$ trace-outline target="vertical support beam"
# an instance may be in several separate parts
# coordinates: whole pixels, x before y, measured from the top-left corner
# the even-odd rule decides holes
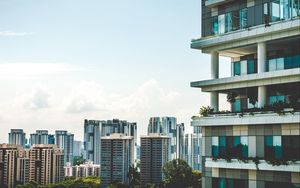
[[[266,43],[264,42],[257,44],[257,49],[258,67],[258,73],[261,73],[266,72],[266,68],[267,54]],[[267,91],[266,86],[259,86],[258,89],[258,107],[260,108],[265,106],[266,105]]]
[[[258,67],[258,73],[261,73],[266,72],[266,68],[267,54],[266,46],[265,42],[262,42],[257,44],[257,51]]]
[[[219,77],[219,53],[215,51],[214,50],[211,54],[211,79],[218,79]],[[210,95],[210,106],[215,110],[213,111],[218,111],[219,103],[219,93],[217,92],[211,92]]]

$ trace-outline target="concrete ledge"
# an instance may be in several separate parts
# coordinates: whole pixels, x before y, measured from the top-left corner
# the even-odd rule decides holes
[[[206,92],[217,91],[221,91],[240,88],[260,86],[263,85],[268,85],[288,83],[299,82],[300,80],[300,68],[293,68],[295,69],[291,69],[276,71],[268,72],[257,74],[251,74],[239,76],[230,77],[217,79],[207,80],[201,81],[191,82],[191,87],[202,88],[202,91]]]
[[[273,166],[273,165],[268,163],[264,160],[260,160],[258,166],[256,167],[256,164],[252,161],[250,160],[246,163],[242,161],[240,161],[236,159],[232,159],[231,162],[228,162],[224,159],[219,159],[215,161],[210,158],[206,158],[205,165],[205,167],[213,168],[217,168],[236,169],[240,169],[257,170],[257,168],[258,167],[259,170],[274,171],[296,172],[300,172],[300,161],[297,161],[293,163],[286,165]]]
[[[279,115],[276,113],[255,114],[253,115],[245,115],[241,117],[238,115],[230,115],[232,114],[226,115],[213,115],[210,117],[194,117],[191,123],[192,126],[218,126],[239,125],[248,125],[269,124],[279,124],[296,123],[300,123],[300,112],[295,112],[294,114],[290,114],[290,113],[283,115]]]

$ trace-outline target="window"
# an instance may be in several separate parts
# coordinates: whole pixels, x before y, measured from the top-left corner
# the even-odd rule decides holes
[[[284,70],[284,63],[285,65],[284,60],[284,58],[277,58],[273,59],[270,59],[268,62],[269,66],[268,64],[268,69],[269,71]]]
[[[300,137],[299,135],[297,136],[282,136],[282,148],[283,152],[282,152],[285,159],[290,160],[300,160]]]
[[[276,0],[270,3],[270,5],[271,9],[270,7],[271,11],[271,20],[272,22],[279,21],[280,19],[280,0]]]
[[[213,27],[212,29],[213,31],[212,30],[213,34],[218,34],[219,29],[218,28],[218,17],[216,16],[214,17],[212,17],[212,27]]]
[[[269,105],[271,105],[277,102],[282,101],[280,102],[285,102],[285,98],[287,98],[283,95],[273,95],[275,96],[270,96],[269,99]]]
[[[240,29],[248,28],[247,27],[247,8],[243,9],[241,9],[240,12]]]
[[[233,76],[240,75],[241,74],[240,70],[240,68],[241,70],[240,65],[241,67],[240,62],[234,62],[233,65],[233,69],[234,73],[233,71]]]
[[[255,60],[248,60],[247,63],[247,74],[250,74],[257,73],[257,64]]]
[[[284,69],[287,69],[296,68],[300,67],[300,55],[296,55],[296,56],[285,57],[284,60]]]
[[[215,157],[219,156],[219,146],[218,148],[219,144],[219,140],[218,137],[212,137],[212,156]]]
[[[225,14],[221,14],[223,15],[219,15],[218,18],[218,33],[221,34],[225,33]]]
[[[272,159],[278,159],[282,158],[282,151],[281,136],[265,136],[265,158],[269,160]]]
[[[241,110],[241,99],[236,99],[234,103],[232,105],[232,111],[235,112],[240,112]]]
[[[300,0],[291,0],[291,5],[292,9],[291,13],[292,11],[292,17],[295,17],[300,16]]]
[[[290,18],[290,14],[291,10],[290,2],[289,1],[291,0],[280,0],[280,19],[285,19],[283,20],[288,19]]]
[[[241,140],[242,152],[242,157],[244,158],[248,157],[248,137],[246,136],[241,136]]]
[[[224,156],[225,158],[227,154],[226,149],[226,137],[224,136],[220,136],[219,139],[219,156],[224,158]]]
[[[248,61],[244,60],[240,62],[240,70],[241,68],[240,73],[242,75],[246,75],[247,73],[247,62]]]
[[[225,18],[226,18],[225,23],[225,32],[228,33],[226,32],[231,32],[232,30],[232,13],[230,12],[228,13],[226,13]]]
[[[212,178],[212,188],[243,188],[248,187],[248,180],[238,179],[221,178]]]
[[[241,29],[240,28],[240,18],[239,11],[233,11],[232,14],[232,27],[233,31]]]

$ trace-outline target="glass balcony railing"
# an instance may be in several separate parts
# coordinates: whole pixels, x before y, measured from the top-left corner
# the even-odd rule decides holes
[[[274,58],[267,60],[266,66],[266,70],[269,72],[273,71],[290,69],[295,68],[299,68],[300,66],[300,55],[295,55],[291,56]],[[232,62],[232,71],[231,75],[233,76],[237,76],[249,74],[257,73],[257,60],[255,59],[247,59],[249,60],[245,60]]]

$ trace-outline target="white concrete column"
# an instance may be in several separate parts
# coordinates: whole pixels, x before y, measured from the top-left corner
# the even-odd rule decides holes
[[[258,107],[260,108],[265,106],[266,104],[267,94],[267,90],[266,86],[259,86],[258,89]]]
[[[214,51],[212,52],[211,53],[211,79],[215,79],[219,78],[219,53],[215,51]]]
[[[219,110],[219,93],[217,92],[210,92],[210,107],[214,109],[215,112]]]
[[[265,41],[257,44],[257,50],[258,68],[258,73],[261,73],[266,72],[267,53],[266,45]],[[266,86],[259,86],[258,89],[258,107],[260,108],[265,106],[266,105],[267,95],[267,91]]]
[[[214,51],[212,52],[211,53],[211,79],[218,79],[219,77],[219,53],[215,51]],[[213,111],[218,111],[219,103],[219,93],[217,92],[211,92],[210,95],[210,106],[215,110]]]
[[[266,46],[265,42],[262,42],[257,44],[257,52],[258,68],[258,73],[261,73],[266,72],[266,67],[267,57],[267,53]]]

